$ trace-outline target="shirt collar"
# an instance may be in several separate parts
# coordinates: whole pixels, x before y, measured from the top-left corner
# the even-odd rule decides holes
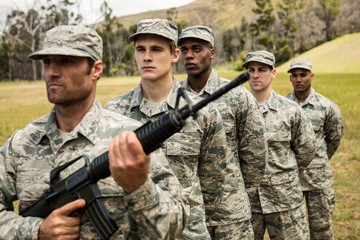
[[[61,147],[64,144],[68,141],[78,138],[82,136],[89,140],[92,144],[96,145],[97,134],[96,130],[100,123],[100,116],[102,113],[102,106],[98,99],[96,99],[92,106],[80,122],[68,136],[67,139],[62,140],[56,121],[55,112],[54,107],[52,110],[46,122],[42,131],[35,137],[33,139],[36,144],[39,144],[46,139],[50,142],[51,147],[54,152],[57,152]]]
[[[173,81],[172,86],[168,95],[163,103],[159,109],[159,112],[153,113],[150,115],[155,115],[162,112],[167,111],[170,107],[170,109],[174,109],[175,107],[176,99],[178,91],[178,90],[181,86],[179,82],[175,79],[173,77]],[[141,86],[139,83],[136,88],[133,90],[134,92],[130,100],[130,107],[131,109],[135,108],[139,108],[141,111],[147,115],[149,115],[147,105],[148,100],[143,97]]]
[[[293,91],[290,95],[290,99],[294,100],[297,103],[301,106],[308,105],[306,104],[314,105],[316,104],[315,95],[315,90],[312,88],[311,88],[309,96],[306,98],[304,102],[300,103],[296,96],[294,92]]]
[[[220,77],[214,69],[212,68],[210,75],[205,85],[197,95],[201,96],[205,94],[207,95],[211,95],[212,94],[220,87],[221,79]],[[182,86],[186,89],[190,91],[191,89],[187,78],[184,82],[183,80]]]

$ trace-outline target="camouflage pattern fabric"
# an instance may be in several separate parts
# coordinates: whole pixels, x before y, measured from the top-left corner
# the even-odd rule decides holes
[[[102,59],[103,44],[102,39],[94,29],[88,28],[84,26],[76,25],[61,25],[48,30],[46,33],[42,49],[29,55],[28,57],[33,60],[38,60],[43,58],[48,55],[62,55],[66,56],[89,57],[95,60]]]
[[[242,65],[242,67],[247,68],[249,63],[255,61],[253,62],[258,62],[271,66],[273,69],[275,64],[275,59],[274,54],[264,50],[260,50],[260,51],[249,52],[246,57],[245,61]]]
[[[224,225],[212,227],[208,227],[211,237],[214,240],[232,240],[236,239],[247,240],[253,240],[254,238],[254,234],[252,225],[249,219],[245,221],[228,225]]]
[[[304,102],[299,103],[294,93],[290,93],[287,97],[292,100],[298,103],[307,114],[311,121],[316,137],[316,143],[317,149],[314,158],[308,166],[300,169],[300,178],[302,186],[307,202],[307,209],[309,217],[310,233],[312,239],[333,239],[332,221],[331,217],[335,204],[335,198],[333,186],[333,177],[329,161],[336,151],[343,135],[343,125],[341,113],[339,107],[334,103],[325,97],[318,93],[312,88],[310,94]]]
[[[315,153],[315,136],[310,121],[307,117],[305,112],[294,102],[272,91],[267,102],[259,105],[265,119],[269,154],[264,176],[258,189],[258,193],[250,197],[252,205],[252,212],[266,214],[290,210],[303,205],[304,201],[298,173],[300,167],[306,167],[311,161]]]
[[[32,122],[23,129],[16,132],[7,142],[0,154],[4,156],[6,175],[2,172],[0,176],[1,192],[7,192],[15,200],[19,199],[19,210],[26,208],[35,202],[49,186],[50,170],[80,156],[84,156],[60,174],[61,179],[67,176],[85,164],[84,158],[91,160],[107,150],[111,139],[121,131],[134,129],[142,124],[131,119],[103,109],[100,103],[97,99],[92,107],[79,124],[64,140],[61,136],[55,120],[55,111]],[[111,177],[99,181],[98,185],[102,193],[105,206],[118,225],[118,229],[111,239],[136,239],[174,239],[184,226],[186,219],[186,207],[183,201],[181,186],[171,170],[166,158],[160,151],[156,151],[151,156],[150,170],[148,179],[141,187],[131,194],[126,194]],[[0,198],[0,239],[37,239],[38,232],[42,219],[35,217],[21,217],[8,209],[12,208]],[[80,235],[80,239],[98,239],[99,237],[89,221],[83,216]]]
[[[310,239],[315,240],[327,239],[331,240],[334,239],[333,227],[332,220],[332,214],[335,207],[335,194],[333,188],[326,188],[328,189],[313,190],[304,192],[305,198],[308,211],[308,221],[310,232]]]
[[[252,223],[255,234],[254,240],[263,240],[266,229],[271,240],[283,240],[287,239],[296,240],[304,240],[308,239],[308,232],[305,213],[304,204],[293,209],[285,211],[278,212],[267,214],[253,213],[252,219]]]
[[[309,165],[304,169],[300,169],[301,182],[303,190],[323,189],[325,188],[332,187],[333,183],[333,179],[329,161],[339,146],[343,133],[343,126],[341,113],[339,107],[328,99],[320,94],[316,93],[314,89],[311,89],[311,93],[303,103],[299,103],[294,93],[289,94],[287,97],[292,100],[298,103],[307,114],[310,119],[316,135],[316,144],[317,148],[315,156]]]
[[[226,172],[231,170],[227,167],[226,154],[226,142],[225,133],[219,112],[210,104],[200,110],[196,119],[188,118],[185,126],[180,132],[175,134],[166,141],[162,146],[162,148],[169,160],[172,168],[179,180],[185,192],[186,196],[189,200],[191,209],[187,227],[182,233],[179,239],[211,239],[206,227],[205,212],[204,203],[207,210],[212,212],[221,211],[219,207],[221,204],[222,194],[226,194]],[[104,106],[105,108],[125,115],[138,120],[144,123],[149,120],[158,118],[165,113],[174,109],[178,89],[181,85],[174,79],[172,87],[166,99],[156,111],[152,110],[148,101],[143,97],[140,85],[129,92],[112,100]],[[192,102],[196,102],[200,99],[195,99],[193,95],[189,93]],[[184,105],[185,101],[181,98],[180,107]]]
[[[298,68],[303,69],[310,71],[312,71],[312,65],[310,61],[306,59],[296,59],[291,62],[289,70],[286,72],[291,73],[292,71],[293,70]]]
[[[155,18],[153,19],[144,19],[138,22],[137,26],[137,30],[136,33],[132,34],[129,38],[130,41],[135,41],[137,36],[144,34],[151,34],[161,36],[166,38],[172,41],[176,44],[178,40],[178,29],[176,23],[170,20],[166,19],[163,19]]]
[[[192,26],[184,28],[182,31],[178,40],[178,45],[181,45],[181,41],[184,39],[189,38],[194,38],[209,42],[213,48],[215,46],[214,41],[214,37],[213,30],[210,28],[206,26],[196,25],[197,26]]]
[[[232,174],[227,176],[225,188],[229,194],[223,195],[222,202],[221,211],[213,212],[207,211],[207,222],[209,226],[220,226],[224,225],[228,226],[233,223],[247,222],[251,217],[251,209],[246,189],[250,191],[254,191],[262,180],[265,167],[267,149],[265,137],[265,122],[257,106],[254,97],[245,87],[241,86],[233,89],[216,100],[212,102],[222,115],[223,123],[225,127],[227,142],[228,164],[231,166]],[[221,87],[229,82],[229,80],[221,78],[213,68],[206,85],[198,94],[200,97],[204,98],[211,94]],[[192,91],[186,79],[182,84],[187,90]]]

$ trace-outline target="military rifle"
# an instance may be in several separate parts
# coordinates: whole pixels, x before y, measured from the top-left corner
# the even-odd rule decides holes
[[[119,228],[106,209],[102,201],[102,196],[97,184],[99,180],[111,176],[110,172],[108,158],[108,152],[105,152],[64,179],[59,180],[59,173],[75,162],[79,160],[82,156],[72,160],[67,163],[52,170],[50,174],[50,188],[46,190],[40,199],[28,208],[20,211],[20,215],[24,217],[33,216],[45,218],[54,210],[68,203],[77,199],[83,199],[87,202],[80,214],[83,213],[87,216],[97,232],[102,239],[108,239]],[[248,73],[246,72],[236,78],[220,88],[212,94],[193,105],[192,104],[183,88],[179,88],[176,103],[175,109],[169,113],[164,115],[153,121],[149,121],[134,131],[142,145],[144,152],[149,154],[159,148],[164,141],[174,134],[182,129],[185,124],[187,118],[191,116],[196,117],[196,113],[207,104],[215,100],[232,89],[247,81],[249,77]],[[186,99],[187,105],[179,109],[179,102],[181,96]]]

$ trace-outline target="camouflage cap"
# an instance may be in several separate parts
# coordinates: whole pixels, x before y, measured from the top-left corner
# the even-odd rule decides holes
[[[274,67],[275,63],[275,58],[273,54],[269,52],[264,50],[259,50],[261,51],[250,52],[247,54],[245,62],[242,65],[242,67],[247,68],[249,63],[252,62],[258,62],[266,64],[272,67]]]
[[[291,62],[290,68],[287,72],[289,73],[294,69],[298,68],[307,70],[312,71],[312,66],[311,62],[305,59],[296,59]]]
[[[89,57],[95,60],[102,59],[103,44],[102,39],[95,30],[89,28],[84,26],[66,25],[62,25],[53,28],[47,31],[45,36],[44,43],[42,49],[29,55],[28,57],[33,60],[38,60],[43,58],[48,55],[64,55],[68,56]]]
[[[152,34],[161,36],[166,38],[177,43],[178,35],[178,30],[177,26],[173,21],[166,19],[160,19],[157,18],[153,19],[145,19],[140,21],[137,25],[137,29],[136,33],[132,34],[129,38],[130,41],[135,41],[136,37],[143,34]]]
[[[203,40],[209,42],[214,48],[214,35],[212,30],[210,27],[197,25],[198,26],[191,26],[184,29],[183,29],[181,33],[178,41],[178,45],[180,45],[182,39],[189,38],[194,38]]]

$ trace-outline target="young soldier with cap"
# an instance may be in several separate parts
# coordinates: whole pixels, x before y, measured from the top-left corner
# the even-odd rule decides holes
[[[42,49],[29,55],[30,59],[43,61],[42,73],[46,84],[48,100],[55,105],[51,113],[34,121],[21,130],[14,133],[1,149],[0,190],[0,239],[95,239],[99,237],[87,216],[82,214],[72,215],[74,211],[84,207],[86,203],[84,199],[78,199],[54,210],[46,218],[18,216],[13,210],[12,201],[19,200],[19,208],[20,212],[38,200],[49,187],[50,173],[53,169],[68,163],[74,159],[80,158],[61,172],[60,181],[101,154],[108,151],[111,176],[101,180],[97,184],[100,190],[102,202],[117,227],[112,237],[116,239],[173,239],[181,232],[186,220],[186,207],[183,202],[181,187],[168,164],[166,157],[159,150],[148,156],[143,152],[142,147],[133,130],[141,125],[139,122],[121,115],[103,109],[96,97],[96,85],[103,71],[102,54],[102,39],[95,31],[87,27],[65,25],[56,27],[46,32],[44,44]]]
[[[268,143],[268,159],[265,170],[264,176],[261,182],[256,195],[250,196],[252,207],[252,222],[255,236],[255,240],[264,238],[265,229],[267,230],[271,239],[294,239],[303,240],[308,238],[308,231],[306,220],[303,194],[301,188],[299,177],[299,168],[307,166],[311,161],[315,152],[315,136],[305,112],[294,102],[278,94],[272,89],[271,84],[272,80],[276,77],[275,60],[274,55],[267,51],[255,51],[247,54],[243,67],[247,68],[250,75],[249,85],[263,115],[266,123],[266,136]]]
[[[340,143],[343,133],[343,126],[341,113],[339,107],[327,98],[316,92],[312,87],[312,82],[314,78],[311,62],[305,59],[297,59],[292,61],[288,73],[290,73],[290,78],[294,91],[286,97],[298,103],[307,114],[311,121],[316,137],[316,144],[317,148],[315,156],[309,165],[305,168],[300,168],[300,179],[306,202],[310,232],[310,239],[314,240],[319,239],[334,239],[332,220],[332,215],[335,204],[335,195],[333,185],[333,178],[329,161],[336,151]]]
[[[220,204],[212,202],[206,202],[206,213],[208,229],[213,239],[253,239],[254,236],[250,220],[251,218],[251,210],[248,196],[245,187],[250,191],[256,191],[258,185],[261,180],[265,166],[267,149],[266,148],[264,121],[253,97],[250,92],[242,86],[234,89],[213,102],[221,114],[224,124],[227,138],[228,160],[232,172],[226,178],[225,187],[226,191],[222,196]],[[220,77],[210,65],[215,56],[214,37],[212,29],[206,26],[191,26],[184,29],[181,33],[178,42],[182,55],[182,60],[188,75],[183,85],[186,89],[203,98],[207,97],[221,87],[230,81]]]
[[[190,214],[187,226],[178,239],[210,239],[205,220],[204,200],[208,202],[218,202],[225,185],[225,174],[228,170],[226,159],[226,144],[225,133],[219,112],[209,104],[198,112],[196,120],[188,119],[185,126],[180,132],[173,135],[163,144],[162,148],[169,160],[170,164],[184,189],[190,205]],[[136,32],[128,38],[134,42],[136,63],[141,77],[140,84],[134,89],[125,94],[110,101],[105,107],[110,110],[121,113],[132,118],[145,122],[151,119],[156,119],[167,112],[175,109],[176,98],[180,83],[173,79],[172,65],[179,60],[180,53],[176,46],[178,35],[177,26],[172,21],[164,19],[145,19],[138,23]],[[189,98],[194,102],[198,101],[189,92]],[[187,103],[181,98],[180,107]]]

